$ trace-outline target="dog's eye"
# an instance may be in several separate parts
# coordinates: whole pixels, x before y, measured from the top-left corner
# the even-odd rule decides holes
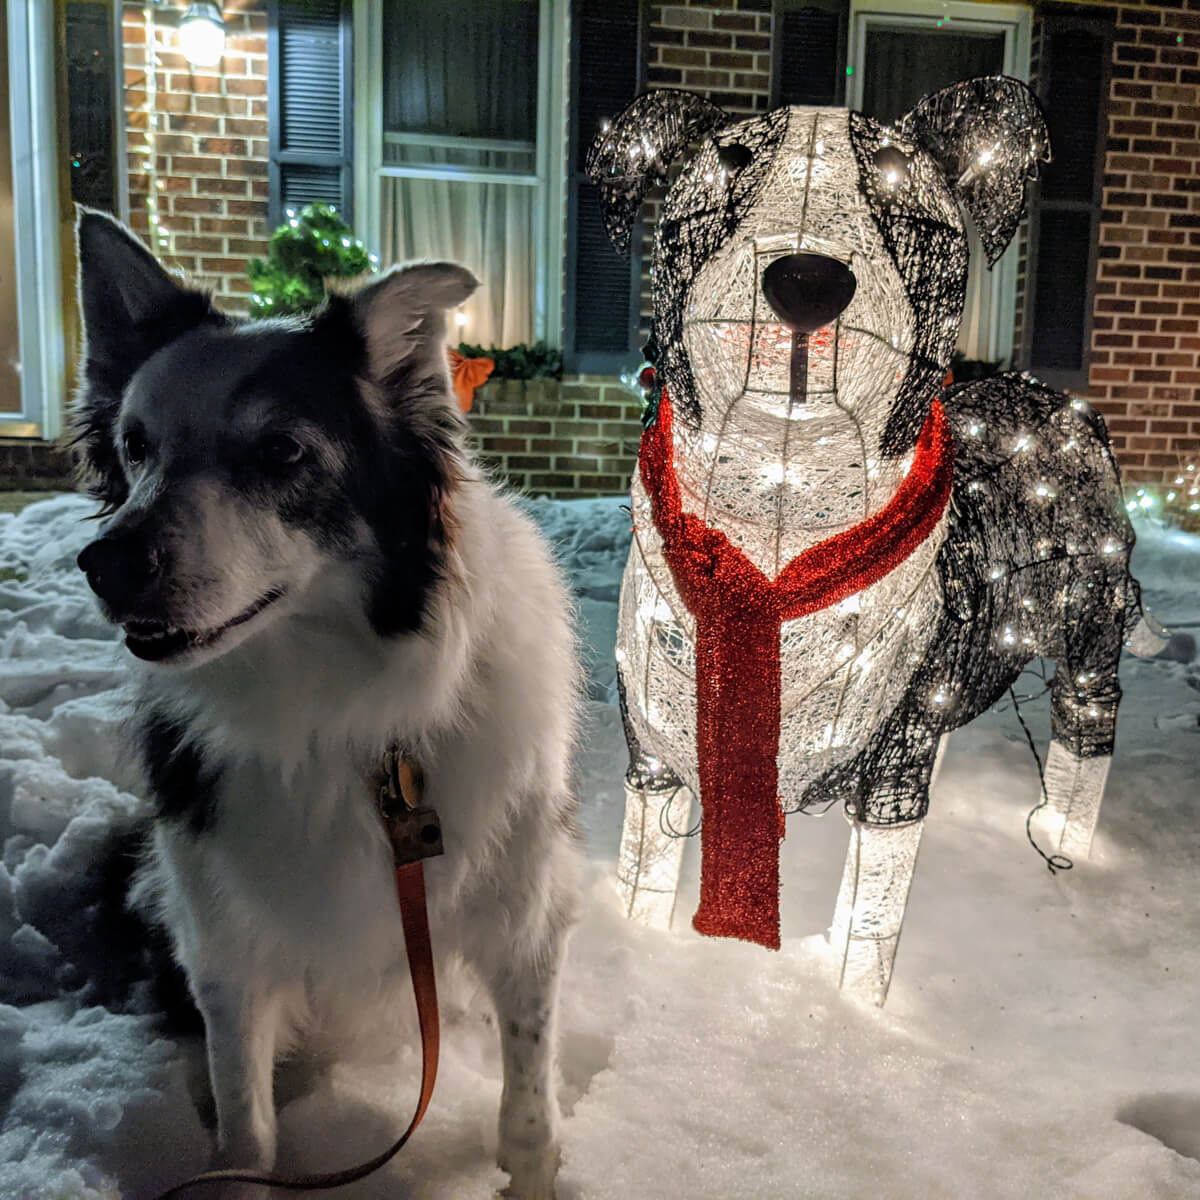
[[[306,454],[306,447],[295,438],[285,433],[277,433],[266,436],[259,444],[259,450],[263,459],[270,464],[281,467],[289,467],[298,464]]]
[[[879,147],[873,157],[873,162],[885,186],[894,187],[906,181],[911,163],[907,155],[894,146],[888,145]]]
[[[123,437],[123,447],[126,458],[130,465],[140,465],[145,461],[147,450],[146,440],[142,434],[134,429],[125,433]]]
[[[725,145],[719,145],[717,151],[719,160],[727,172],[734,173],[743,169],[749,164],[753,156],[749,148],[739,143],[732,143]]]

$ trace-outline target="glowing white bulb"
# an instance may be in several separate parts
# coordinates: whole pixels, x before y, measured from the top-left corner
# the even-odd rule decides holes
[[[190,64],[201,67],[214,67],[220,62],[224,50],[225,36],[224,25],[218,4],[210,2],[191,4],[180,20],[178,34],[181,51]]]

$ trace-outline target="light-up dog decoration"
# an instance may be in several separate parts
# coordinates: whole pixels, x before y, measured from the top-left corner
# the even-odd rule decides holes
[[[992,706],[1035,655],[1054,659],[1053,737],[1045,779],[1061,850],[1087,851],[1114,743],[1120,649],[1141,609],[1128,564],[1133,538],[1102,419],[1085,405],[1016,373],[942,390],[961,321],[969,257],[960,204],[977,229],[991,264],[1009,244],[1022,214],[1025,183],[1050,151],[1038,102],[1022,83],[1001,77],[974,80],[927,97],[891,129],[847,110],[794,107],[739,122],[693,94],[663,90],[642,96],[600,132],[590,151],[588,174],[601,187],[607,228],[618,248],[626,246],[646,188],[691,153],[668,193],[654,236],[652,350],[658,377],[633,486],[634,541],[622,584],[617,657],[631,761],[619,878],[630,916],[670,924],[692,792],[701,798],[701,902],[693,922],[699,931],[779,946],[778,853],[786,812],[844,804],[852,841],[832,931],[844,984],[884,999],[942,736]],[[1147,652],[1160,646],[1144,625],[1134,640]]]

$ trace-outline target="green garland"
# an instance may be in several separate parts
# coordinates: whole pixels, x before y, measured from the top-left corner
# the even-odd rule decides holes
[[[265,317],[306,312],[318,306],[326,295],[326,278],[351,278],[374,270],[376,261],[331,205],[311,204],[297,211],[288,210],[288,220],[277,228],[270,240],[267,257],[251,259],[247,265],[247,273],[253,288],[249,310],[252,317]]]
[[[505,349],[493,347],[484,347],[462,343],[457,348],[459,353],[468,358],[486,357],[496,364],[491,378],[526,380],[536,378],[561,378],[563,371],[562,352],[542,341],[532,344],[521,344]]]
[[[312,204],[297,211],[287,210],[287,221],[278,227],[271,237],[266,258],[250,259],[246,272],[253,288],[249,304],[250,316],[263,317],[302,313],[315,309],[326,297],[325,281],[330,278],[352,278],[375,270],[377,262],[332,205]],[[541,341],[534,344],[523,344],[504,349],[459,344],[458,351],[466,357],[488,357],[495,363],[493,378],[506,379],[561,378],[563,368],[561,351]]]

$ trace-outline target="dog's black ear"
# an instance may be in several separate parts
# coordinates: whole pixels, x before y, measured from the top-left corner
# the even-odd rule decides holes
[[[607,233],[618,250],[627,252],[640,205],[648,188],[665,180],[668,169],[689,144],[728,124],[731,118],[720,107],[688,91],[664,89],[642,94],[602,128],[589,149],[585,168],[590,179],[601,188],[603,214]]]
[[[408,386],[424,378],[441,382],[449,378],[446,351],[447,330],[446,313],[466,301],[479,285],[476,279],[464,266],[441,262],[397,267],[353,296],[353,303],[359,326],[366,343],[368,372],[375,381],[384,385],[402,373]]]
[[[922,99],[899,123],[900,129],[936,160],[957,199],[964,205],[981,239],[990,265],[995,263],[1014,236],[1023,212],[1026,180],[1037,175],[1038,163],[1050,161],[1050,140],[1044,114],[1034,93],[1023,83],[1007,76],[977,78],[953,85]]]
[[[80,208],[76,228],[78,272],[78,296],[83,327],[82,384],[74,416],[74,444],[80,449],[80,477],[92,494],[104,501],[108,512],[123,501],[126,486],[111,433],[126,383],[152,354],[188,330],[206,322],[223,323],[206,294],[183,287],[167,273],[129,230],[107,214]]]
[[[207,294],[185,288],[170,276],[129,230],[105,213],[80,209],[77,232],[79,298],[85,337],[85,360],[89,369],[96,368],[106,376],[117,375],[122,386],[148,356],[172,339],[213,314]]]

